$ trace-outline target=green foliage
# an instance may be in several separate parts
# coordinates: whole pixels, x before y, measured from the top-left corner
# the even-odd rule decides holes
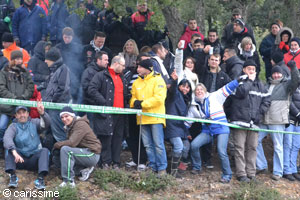
[[[133,176],[131,173],[122,171],[108,170],[96,170],[94,174],[94,176],[95,184],[99,186],[101,188],[108,191],[111,185],[109,184],[112,184],[118,187],[127,188],[131,189],[135,191],[144,191],[148,193],[153,193],[157,191],[166,189],[168,186],[172,186],[176,183],[174,183],[174,178],[168,175],[158,178],[155,174],[151,173],[141,173],[140,176]]]
[[[254,183],[255,182],[248,184],[241,184],[240,188],[236,189],[228,198],[225,199],[229,200],[281,200],[282,198],[280,194],[277,190],[273,189],[267,187],[262,184]]]
[[[68,186],[69,187],[63,187],[58,189],[59,195],[59,200],[78,200],[80,199],[76,188],[72,188]]]

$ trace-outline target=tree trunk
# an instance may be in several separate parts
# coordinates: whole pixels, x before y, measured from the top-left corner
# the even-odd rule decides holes
[[[169,36],[173,45],[174,52],[177,47],[177,44],[181,35],[182,35],[184,28],[183,22],[182,22],[180,13],[179,12],[176,7],[171,6],[167,6],[162,9],[162,12],[165,18],[166,23],[168,28],[169,34]]]
[[[195,18],[198,24],[200,31],[204,36],[205,34],[205,11],[204,0],[196,0],[194,1],[195,3]]]

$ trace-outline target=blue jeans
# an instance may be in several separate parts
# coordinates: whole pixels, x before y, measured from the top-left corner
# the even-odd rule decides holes
[[[51,119],[51,131],[53,136],[57,142],[63,141],[67,139],[67,137],[66,133],[64,129],[64,125],[62,121],[61,120],[60,115],[59,117],[60,110],[48,110],[47,112],[49,115]]]
[[[187,158],[190,147],[190,144],[188,140],[184,140],[180,137],[169,138],[171,145],[172,143],[172,156],[177,157],[181,157],[181,156],[185,158]]]
[[[0,116],[0,144],[3,144],[3,140],[4,134],[7,128],[8,122],[9,124],[10,117],[8,115],[2,114]]]
[[[285,133],[283,142],[284,148],[284,170],[284,174],[290,174],[297,173],[297,158],[300,147],[300,135],[292,134],[286,134]],[[286,130],[287,131],[300,133],[300,126],[295,126],[291,124],[290,125]]]
[[[163,125],[161,124],[151,124],[147,125],[141,125],[141,130],[142,138],[144,145],[145,146],[147,155],[150,163],[149,164],[153,171],[157,172],[158,171],[165,170],[167,167],[167,160],[165,147],[164,142],[164,138]]]
[[[274,147],[273,164],[273,174],[275,175],[282,176],[283,174],[283,134],[281,133],[271,133],[270,135],[272,139]],[[257,153],[256,165],[258,170],[261,170],[269,168],[268,167],[267,161],[265,157],[263,148],[262,143],[263,138],[264,138],[270,133],[264,132],[259,132],[258,140]],[[285,125],[261,125],[260,128],[272,130],[276,130],[283,131],[285,130]]]
[[[227,153],[227,147],[229,136],[229,134],[220,134],[214,136],[217,137],[217,146],[219,157],[221,161],[222,169],[222,178],[225,179],[230,180],[232,176],[232,173]],[[205,133],[201,133],[192,141],[191,146],[191,154],[193,169],[196,170],[201,170],[201,158],[199,148],[204,145],[209,143],[213,141],[213,136],[210,135]]]

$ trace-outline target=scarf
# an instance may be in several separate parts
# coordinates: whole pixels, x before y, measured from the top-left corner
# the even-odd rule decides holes
[[[92,44],[92,46],[96,52],[100,52],[103,47],[104,46],[98,47],[96,46],[94,42],[94,41],[93,39],[90,43],[91,46]]]

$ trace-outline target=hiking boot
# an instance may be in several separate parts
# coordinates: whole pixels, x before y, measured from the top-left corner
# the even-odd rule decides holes
[[[89,167],[91,168],[86,168],[80,171],[81,175],[81,177],[79,177],[79,180],[82,181],[86,181],[87,180],[94,169],[94,167]]]
[[[171,163],[171,171],[170,173],[173,177],[177,177],[178,169],[180,158],[181,157],[178,157],[172,156]],[[178,177],[179,179],[179,176]]]
[[[266,169],[260,169],[262,170],[257,169],[256,171],[256,175],[261,174],[267,174],[268,172],[268,170]]]
[[[191,174],[197,175],[201,174],[201,170],[192,169],[191,172]]]
[[[271,177],[273,180],[278,181],[280,180],[281,176],[272,174]]]
[[[251,176],[247,177],[250,179],[250,182],[258,183],[258,181],[255,176]]]
[[[282,176],[284,177],[282,178],[285,178],[289,180],[290,181],[294,181],[297,179],[291,174],[286,174]]]
[[[117,164],[113,164],[112,169],[116,171],[120,171],[119,165]]]
[[[44,181],[44,179],[40,177],[36,179],[34,183],[35,184],[35,188],[39,190],[42,190],[46,188]]]
[[[300,181],[300,174],[296,173],[291,174],[293,175],[296,180]]]
[[[239,177],[236,179],[240,182],[249,183],[250,181],[250,179],[246,176],[242,176],[240,177]]]
[[[157,177],[160,178],[167,175],[166,170],[161,170],[157,172]]]
[[[18,176],[17,178],[16,174],[11,174],[13,175],[8,175],[10,176],[10,180],[8,186],[10,188],[17,188],[18,186]]]
[[[203,164],[207,169],[213,169],[214,167],[211,163],[211,161],[208,161]]]

